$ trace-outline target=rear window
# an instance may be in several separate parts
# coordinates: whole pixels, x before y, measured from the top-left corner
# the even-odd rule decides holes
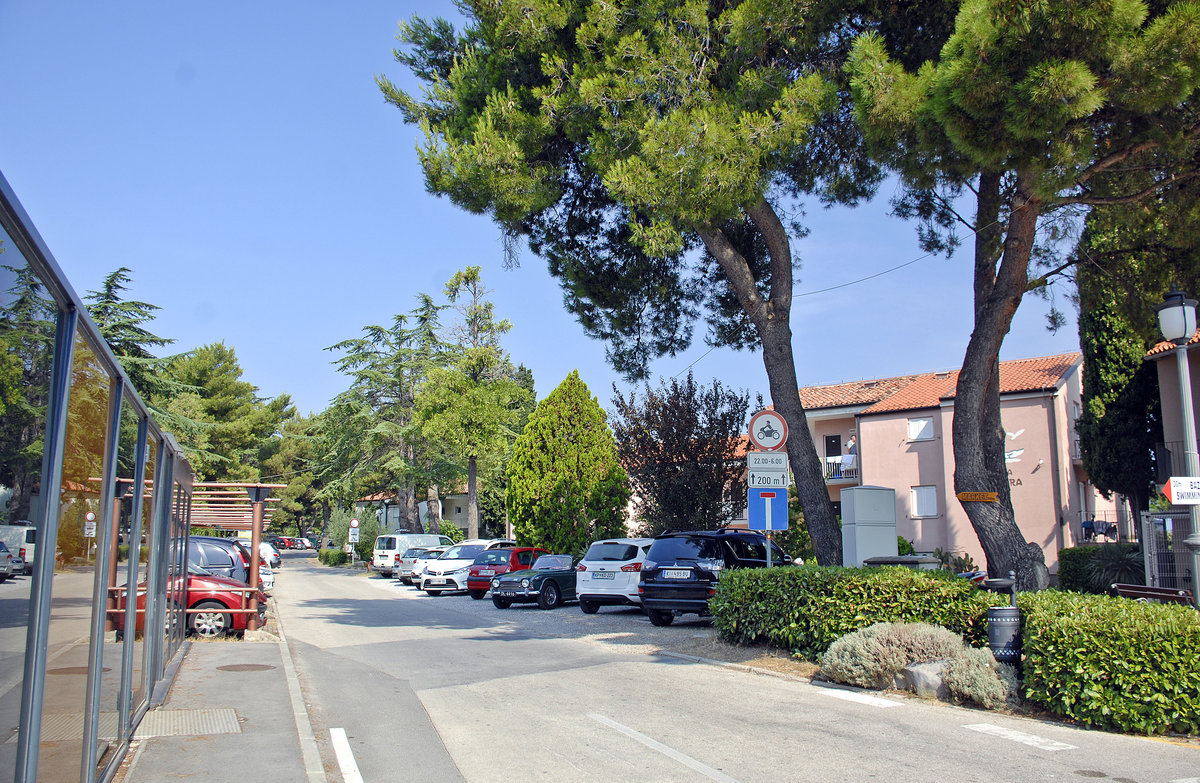
[[[677,560],[723,560],[720,544],[715,538],[696,536],[698,537],[669,537],[656,540],[652,545],[646,559],[657,562]]]
[[[396,548],[396,539],[393,537],[381,537],[376,540],[375,549],[378,550],[392,550]]]
[[[30,529],[25,532],[25,543],[30,544],[36,544],[36,530]]]
[[[484,550],[484,545],[461,545],[452,547],[445,552],[441,559],[451,560],[460,559],[473,559]]]
[[[427,549],[419,547],[409,548],[404,554],[403,557],[406,558],[413,558],[420,557]]]
[[[590,561],[608,561],[612,562],[633,560],[638,557],[639,551],[636,545],[613,542],[597,542],[590,546],[584,559]]]
[[[489,550],[480,554],[475,560],[475,564],[504,565],[509,562],[510,553],[509,550]]]

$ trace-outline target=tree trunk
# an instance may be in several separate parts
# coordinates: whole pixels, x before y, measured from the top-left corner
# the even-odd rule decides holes
[[[468,479],[467,538],[474,539],[479,537],[478,501],[477,494],[477,460],[476,456],[469,456],[468,461]]]
[[[722,268],[732,288],[755,328],[763,347],[763,360],[775,409],[787,421],[789,433],[787,449],[799,500],[819,565],[842,565],[841,531],[826,486],[820,460],[810,433],[800,397],[792,347],[790,324],[793,261],[787,232],[771,205],[764,200],[747,211],[747,215],[765,239],[770,259],[770,298],[763,299],[748,263],[720,230],[712,227],[697,229],[709,252]]]
[[[436,534],[440,534],[442,521],[441,508],[438,486],[432,484],[428,487],[427,494],[428,518],[428,532]]]
[[[1039,590],[1048,586],[1049,577],[1040,545],[1025,541],[1015,520],[1004,454],[1005,435],[1000,419],[999,374],[999,351],[1026,289],[1040,203],[1028,188],[1026,177],[1019,173],[998,270],[995,264],[1000,175],[981,175],[976,224],[990,228],[977,235],[975,262],[975,323],[957,382],[952,429],[955,464],[954,484],[956,492],[996,492],[999,502],[961,502],[987,557],[987,570],[991,577],[1002,577],[1015,570],[1019,590]]]

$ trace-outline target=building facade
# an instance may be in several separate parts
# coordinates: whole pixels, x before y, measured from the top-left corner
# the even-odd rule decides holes
[[[827,488],[839,514],[842,489],[862,485],[895,489],[898,534],[912,541],[918,552],[941,551],[970,556],[981,569],[986,566],[982,548],[965,512],[955,496],[953,447],[951,433],[957,372],[936,372],[800,389],[814,441],[821,456]],[[1082,411],[1081,354],[1076,353],[1000,363],[1001,417],[1006,436],[1006,459],[1015,517],[1025,539],[1041,545],[1052,573],[1057,570],[1058,551],[1091,537],[1087,527],[1104,532],[1107,519],[1127,534],[1133,529],[1120,513],[1121,503],[1103,498],[1087,480],[1074,426]]]

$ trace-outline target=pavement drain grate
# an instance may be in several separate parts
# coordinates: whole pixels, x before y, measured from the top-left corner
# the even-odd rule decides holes
[[[153,710],[146,713],[135,732],[134,739],[144,739],[154,737],[241,733],[241,727],[235,710],[231,708],[215,709],[177,710]],[[78,713],[44,715],[42,721],[41,738],[43,742],[78,740],[83,734],[83,715]],[[102,712],[97,730],[101,739],[115,740],[117,735],[117,712]],[[7,742],[16,742],[16,732]]]
[[[244,672],[267,671],[277,668],[273,665],[261,664],[230,664],[216,667],[219,671],[234,672]]]

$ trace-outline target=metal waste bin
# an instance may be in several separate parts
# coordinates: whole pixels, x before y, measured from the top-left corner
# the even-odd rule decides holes
[[[1011,595],[1010,606],[990,607],[987,614],[989,647],[998,662],[1019,665],[1021,657],[1020,615],[1016,600],[1015,572],[1009,571],[1009,579],[987,579],[984,583],[985,588],[996,592],[1009,591]]]

